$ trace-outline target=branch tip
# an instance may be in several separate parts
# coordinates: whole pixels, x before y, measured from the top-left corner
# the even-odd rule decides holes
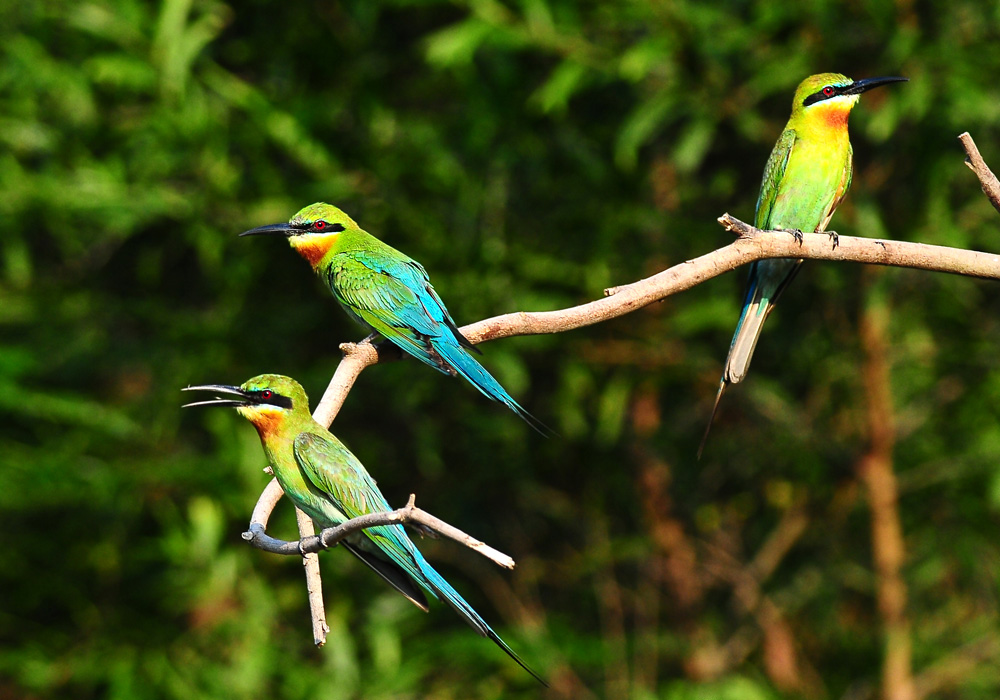
[[[981,185],[982,190],[996,210],[1000,213],[1000,181],[986,164],[969,132],[964,132],[958,136],[967,155],[965,163],[976,175]]]

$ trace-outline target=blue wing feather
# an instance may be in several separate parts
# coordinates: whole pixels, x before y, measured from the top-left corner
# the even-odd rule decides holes
[[[340,253],[333,257],[328,272],[328,282],[338,301],[352,317],[426,364],[444,373],[463,377],[490,399],[502,402],[539,431],[546,432],[545,427],[518,404],[499,383],[467,350],[475,348],[461,333],[438,295],[431,285],[425,269],[418,263],[396,252],[400,257],[375,254],[364,249]]]

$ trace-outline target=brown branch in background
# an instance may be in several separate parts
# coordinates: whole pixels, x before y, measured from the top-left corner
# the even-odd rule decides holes
[[[615,548],[612,546],[605,519],[599,516],[592,523],[590,538],[592,551],[596,552],[595,557],[603,564],[597,568],[594,575],[595,595],[598,605],[598,616],[604,642],[604,654],[605,698],[624,698],[630,696],[630,681],[627,660],[627,644],[625,630],[625,616],[622,592],[615,575]]]
[[[676,514],[670,491],[672,476],[671,466],[646,442],[660,429],[661,421],[658,393],[646,387],[637,392],[631,407],[632,429],[640,444],[634,451],[634,459],[638,467],[637,496],[642,505],[647,529],[651,536],[659,578],[667,584],[672,605],[683,613],[689,610],[702,598],[703,583],[699,576],[696,550],[691,538],[687,535],[682,521]]]
[[[971,136],[967,131],[958,136],[967,154],[966,165],[975,173],[981,184],[982,190],[997,211],[1000,212],[1000,181],[986,164]]]
[[[942,692],[950,689],[961,681],[983,668],[997,668],[1000,663],[1000,642],[993,633],[988,633],[962,646],[925,668],[917,677],[915,683],[917,700],[928,698],[939,697]]]
[[[647,523],[654,544],[662,561],[661,577],[668,585],[674,604],[681,609],[688,609],[702,598],[703,586],[697,572],[698,565],[696,552],[684,530],[683,524],[673,513],[673,505],[669,493],[671,478],[670,468],[666,463],[649,456],[642,463],[638,482],[642,490],[641,494]]]
[[[893,453],[895,434],[889,370],[887,333],[888,311],[884,302],[873,293],[861,319],[860,335],[865,354],[863,371],[870,441],[870,451],[860,459],[858,470],[860,479],[867,489],[872,525],[872,551],[876,577],[878,608],[885,634],[885,655],[882,671],[882,697],[886,700],[915,700],[916,696],[911,667],[911,646],[910,624],[906,614],[907,592],[901,573],[905,557],[905,548],[898,505],[898,492],[893,466]]]
[[[797,502],[786,509],[776,527],[749,564],[742,563],[725,536],[717,542],[705,542],[705,568],[715,579],[731,584],[735,606],[740,614],[752,616],[756,624],[756,630],[750,625],[742,625],[725,644],[701,649],[691,663],[702,664],[697,670],[719,675],[741,664],[757,646],[761,645],[765,669],[772,682],[783,691],[800,693],[809,698],[822,696],[822,681],[809,664],[799,657],[794,634],[781,609],[763,590],[763,586],[805,531],[808,519],[802,504]]]

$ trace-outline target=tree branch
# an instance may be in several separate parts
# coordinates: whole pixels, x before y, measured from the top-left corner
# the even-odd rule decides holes
[[[304,551],[301,553],[303,566],[306,578],[307,593],[311,614],[314,642],[317,647],[323,646],[326,640],[326,636],[330,629],[326,621],[322,589],[322,583],[318,555]],[[309,516],[296,507],[295,512],[300,538],[307,539],[315,534],[315,525]]]
[[[1000,181],[986,164],[969,132],[964,132],[958,137],[967,154],[966,165],[975,173],[981,184],[982,190],[997,211],[1000,212]]]
[[[456,541],[476,551],[504,568],[513,569],[516,564],[512,558],[415,506],[415,495],[411,494],[408,503],[402,508],[393,511],[372,513],[349,520],[337,526],[324,529],[318,536],[307,536],[296,542],[280,540],[265,534],[266,518],[262,521],[252,521],[248,531],[242,534],[243,538],[256,548],[275,554],[288,555],[310,555],[321,550],[334,547],[350,535],[368,528],[385,525],[415,523]]]
[[[592,325],[630,313],[753,261],[771,258],[796,258],[855,262],[929,270],[1000,280],[1000,255],[910,242],[861,238],[825,233],[804,233],[794,236],[786,231],[762,231],[725,213],[719,220],[720,225],[739,236],[732,244],[674,266],[643,280],[605,290],[605,297],[563,310],[539,312],[514,312],[479,321],[460,328],[463,335],[474,344],[511,336],[556,333]],[[371,365],[401,357],[400,351],[386,341],[375,345],[365,342],[340,344],[343,357],[313,415],[317,422],[328,427],[332,423],[361,372]],[[272,480],[258,501],[249,530],[244,536],[256,546],[271,552],[271,547],[283,548],[287,544],[264,535],[269,516],[280,497],[280,487]],[[325,628],[321,596],[310,594],[314,630]],[[319,566],[310,566],[307,559],[307,584],[310,591],[319,591]],[[310,541],[312,533],[299,529],[304,542]],[[316,643],[322,646],[326,633],[316,635]],[[391,520],[385,522],[406,522],[411,520]],[[302,553],[311,552],[303,545]]]
[[[855,262],[929,270],[1000,280],[1000,255],[911,242],[838,236],[838,245],[834,246],[828,233],[803,233],[801,244],[789,232],[760,230],[726,214],[719,218],[720,225],[739,236],[734,243],[694,259],[679,264],[643,280],[605,290],[606,297],[558,311],[508,313],[463,326],[460,331],[473,344],[511,336],[557,333],[591,325],[627,314],[755,260],[784,257]],[[364,342],[340,344],[344,356],[314,415],[319,423],[329,426],[362,370],[379,362],[400,357],[394,346],[386,342],[375,345]]]

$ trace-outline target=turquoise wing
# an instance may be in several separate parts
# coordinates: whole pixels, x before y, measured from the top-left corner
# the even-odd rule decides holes
[[[430,341],[443,337],[448,338],[467,348],[473,347],[461,334],[441,299],[431,285],[425,269],[417,262],[404,257],[398,259],[374,254],[369,251],[351,251],[336,255],[330,263],[328,283],[339,301],[357,318],[387,339],[399,345],[402,349],[439,368],[440,360]]]
[[[797,136],[793,129],[787,129],[782,132],[771,153],[765,167],[756,208],[755,225],[758,229],[766,230],[770,228],[771,212],[778,194],[791,154],[794,148]]]

